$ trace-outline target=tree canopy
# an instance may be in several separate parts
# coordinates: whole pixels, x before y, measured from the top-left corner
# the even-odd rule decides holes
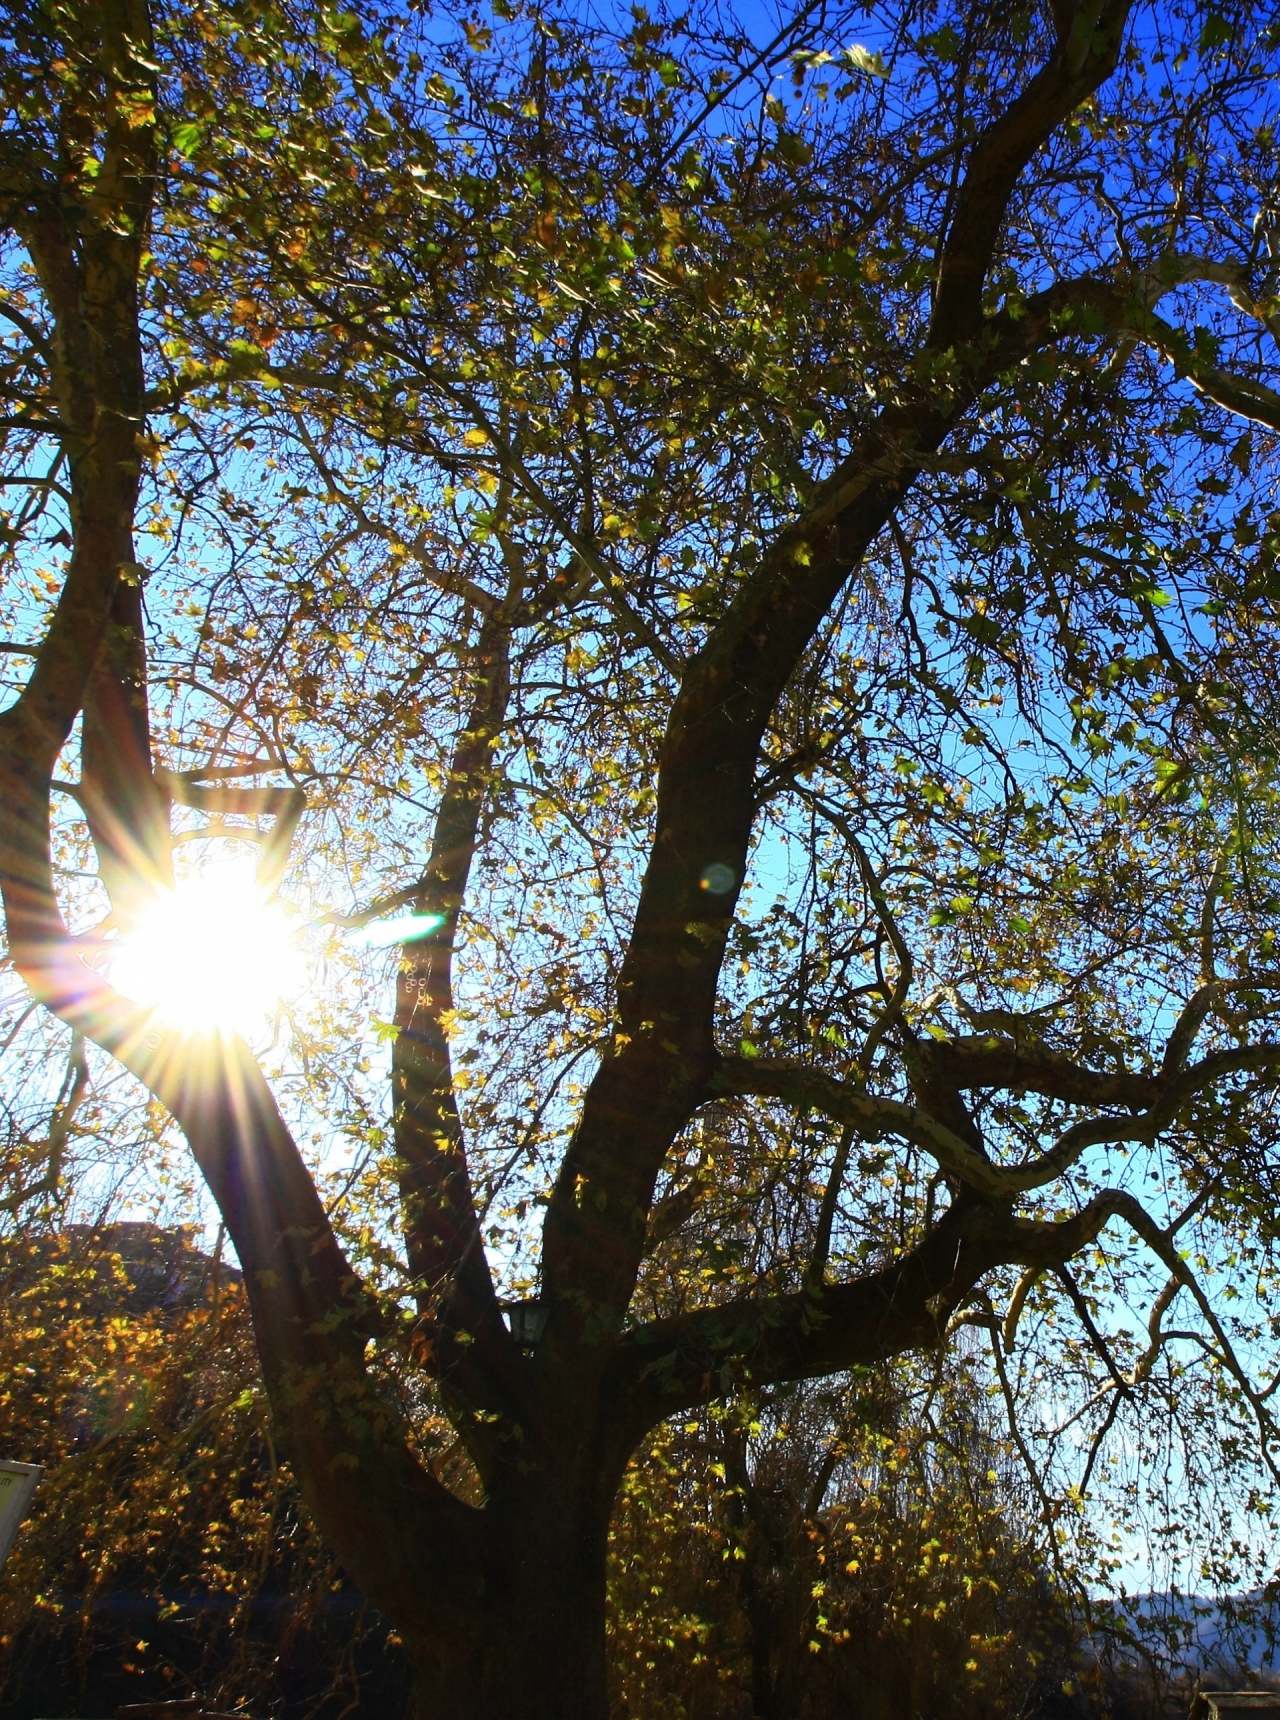
[[[178,1129],[239,1258],[278,1431],[325,1541],[414,1656],[424,1716],[603,1713],[605,1538],[616,1487],[637,1444],[672,1414],[755,1391],[981,1339],[1049,1524],[1108,1482],[1134,1508],[1195,1481],[1205,1417],[1258,1485],[1238,1491],[1238,1555],[1270,1508],[1278,885],[1274,853],[1279,255],[1273,20],[1250,4],[808,7],[761,34],[713,9],[598,19],[505,1],[490,8],[7,3],[2,140],[6,707],[0,714],[0,883],[15,974],[14,1215],[119,1173],[134,1140],[172,1169]],[[262,1024],[218,1015],[217,955],[251,977],[287,910],[302,963]],[[191,888],[251,848],[259,859],[251,941]]]

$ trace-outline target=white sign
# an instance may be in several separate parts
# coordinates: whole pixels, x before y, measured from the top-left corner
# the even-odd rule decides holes
[[[33,1496],[42,1474],[42,1466],[11,1461],[0,1460],[0,1566],[3,1566],[18,1530],[30,1507]]]

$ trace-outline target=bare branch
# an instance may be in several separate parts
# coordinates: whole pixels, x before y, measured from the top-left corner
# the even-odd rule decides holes
[[[842,1130],[824,1190],[815,1230],[815,1238],[807,1270],[807,1277],[810,1282],[820,1284],[824,1277],[829,1256],[835,1212],[853,1142],[857,1135],[857,1130],[847,1123]]]
[[[1084,1296],[1065,1263],[1053,1268],[1054,1274],[1065,1288],[1090,1341],[1119,1391],[1128,1392],[1131,1383],[1120,1371],[1102,1334],[1098,1329]]]
[[[1149,1346],[1136,1360],[1129,1376],[1129,1384],[1136,1386],[1146,1380],[1163,1345],[1162,1319],[1183,1285],[1182,1279],[1176,1274],[1172,1274],[1153,1303],[1148,1322]]]
[[[987,1320],[983,1323],[988,1333],[990,1349],[1001,1390],[1009,1432],[1021,1459],[1025,1472],[1040,1503],[1042,1520],[1050,1532],[1058,1513],[1047,1492],[1042,1478],[1023,1435],[1015,1399],[998,1335],[998,1324],[994,1310],[986,1301]],[[1048,1543],[1061,1575],[1060,1556],[1056,1536],[1049,1532]]]
[[[1011,1300],[1002,1325],[1002,1339],[1005,1351],[1011,1354],[1014,1347],[1017,1329],[1023,1307],[1032,1288],[1044,1274],[1045,1268],[1038,1264],[1027,1268],[1020,1277]]]
[[[45,1194],[56,1201],[59,1191],[67,1144],[77,1114],[88,1092],[89,1076],[84,1035],[73,1031],[68,1058],[67,1075],[55,1105],[46,1141],[41,1143],[46,1155],[45,1174],[32,1183],[28,1183],[0,1201],[0,1211],[13,1213],[36,1197]]]
[[[424,533],[415,539],[409,539],[370,516],[363,504],[344,487],[328,462],[301,414],[294,414],[294,423],[298,436],[334,500],[340,501],[364,534],[374,537],[415,561],[429,583],[447,594],[460,597],[481,616],[494,614],[499,606],[499,599],[464,575],[449,572],[441,568]]]
[[[476,421],[490,439],[501,467],[541,512],[591,576],[602,599],[628,635],[651,652],[655,659],[678,681],[687,667],[684,659],[667,645],[655,629],[625,596],[625,578],[596,548],[581,530],[574,525],[521,460],[509,438],[502,435],[476,403],[472,403]]]
[[[210,814],[210,829],[226,835],[237,835],[258,841],[263,849],[256,873],[260,886],[274,894],[287,868],[296,829],[308,805],[303,789],[271,786],[254,788],[214,786],[192,781],[190,775],[157,770],[157,780],[175,802]],[[271,817],[274,821],[270,832],[240,830],[224,823],[231,816],[250,818]]]

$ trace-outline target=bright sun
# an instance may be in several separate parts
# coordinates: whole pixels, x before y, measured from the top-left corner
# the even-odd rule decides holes
[[[302,986],[302,957],[282,908],[267,899],[248,868],[226,863],[210,866],[180,882],[146,908],[113,951],[109,970],[112,984],[125,995],[150,1008],[169,1025],[184,1031],[230,1031],[251,1035],[260,1030],[270,1012]]]

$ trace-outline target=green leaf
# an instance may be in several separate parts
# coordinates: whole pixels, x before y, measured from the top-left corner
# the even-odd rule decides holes
[[[188,121],[176,126],[171,135],[171,140],[175,149],[187,159],[191,159],[199,148],[204,136],[204,126],[198,122]]]
[[[888,79],[890,73],[878,51],[874,52],[859,44],[854,44],[845,49],[842,56],[844,63],[851,69],[881,79]]]

